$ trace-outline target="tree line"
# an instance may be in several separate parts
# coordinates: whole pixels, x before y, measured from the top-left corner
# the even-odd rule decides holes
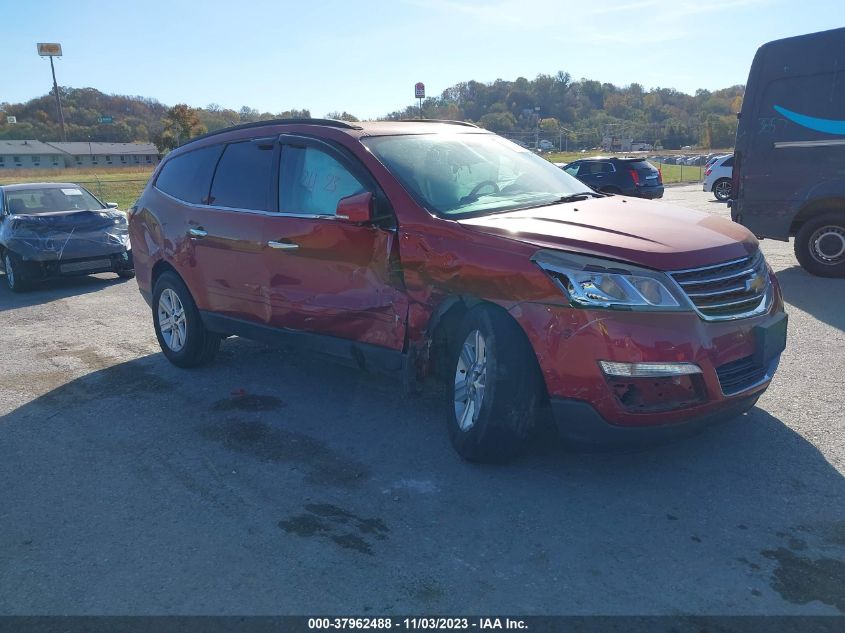
[[[699,90],[692,96],[666,87],[646,90],[637,82],[623,87],[586,79],[574,81],[565,71],[552,75],[538,75],[535,79],[497,80],[490,83],[471,81],[459,83],[422,102],[422,117],[470,121],[492,131],[509,136],[542,135],[555,141],[565,136],[570,148],[597,147],[605,136],[642,139],[669,149],[695,144],[705,147],[732,147],[744,88],[738,85],[715,91]],[[244,106],[237,111],[213,103],[201,109],[179,104],[169,107],[153,99],[138,96],[108,95],[95,89],[59,87],[69,141],[154,142],[162,153],[197,135],[241,123],[278,118],[311,118],[310,109],[292,109],[271,113]],[[23,103],[0,103],[0,139],[59,140],[60,134],[53,92]],[[392,120],[417,118],[421,115],[416,104],[380,117]],[[344,111],[326,113],[326,118],[358,121],[354,115]],[[16,125],[8,122],[9,115],[17,119]]]

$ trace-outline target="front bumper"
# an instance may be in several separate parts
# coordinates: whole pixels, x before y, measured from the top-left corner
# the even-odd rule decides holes
[[[94,256],[45,260],[22,260],[20,264],[21,274],[25,279],[34,280],[95,274],[105,272],[119,272],[133,270],[134,264],[131,250],[123,250],[119,252]]]
[[[768,386],[779,362],[779,350],[775,350],[763,359],[759,354],[761,327],[777,323],[783,316],[782,298],[776,288],[769,312],[757,317],[721,322],[704,321],[694,312],[631,312],[581,309],[532,303],[519,304],[510,311],[523,328],[534,350],[560,425],[576,425],[576,435],[587,433],[581,427],[608,428],[621,438],[627,431],[702,424],[711,420],[734,416],[751,406],[744,405],[760,396]],[[628,379],[605,375],[598,364],[600,360],[622,363],[691,363],[700,367],[701,373],[693,376]]]
[[[551,399],[551,406],[558,435],[563,439],[576,444],[609,446],[616,445],[648,444],[691,435],[708,427],[740,416],[752,408],[759,398],[759,393],[734,399],[718,409],[695,415],[681,422],[656,426],[637,427],[612,424],[605,419],[587,402],[571,399]]]

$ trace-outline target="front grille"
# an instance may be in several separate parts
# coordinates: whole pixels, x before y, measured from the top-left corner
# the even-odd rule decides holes
[[[732,395],[740,392],[764,380],[766,376],[766,369],[755,364],[751,355],[737,360],[727,363],[716,368],[716,372],[724,395]]]
[[[767,267],[762,254],[758,251],[755,255],[712,266],[669,273],[687,295],[701,316],[707,320],[724,320],[747,316],[765,308],[766,299],[769,293],[770,284]]]
[[[60,263],[59,268],[60,272],[65,273],[73,272],[92,271],[107,269],[112,268],[112,262],[110,258],[102,258],[66,263]]]

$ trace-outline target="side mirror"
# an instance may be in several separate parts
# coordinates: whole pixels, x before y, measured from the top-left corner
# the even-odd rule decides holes
[[[370,222],[373,216],[373,202],[374,198],[372,192],[366,192],[339,199],[336,209],[336,217],[341,220],[356,224],[360,224]]]
[[[118,204],[117,202],[107,202],[106,205],[107,208],[113,209],[117,209],[119,205]]]

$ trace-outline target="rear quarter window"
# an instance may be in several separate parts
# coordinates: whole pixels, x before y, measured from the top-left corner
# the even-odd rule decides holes
[[[216,145],[195,150],[172,158],[166,161],[155,182],[155,187],[166,194],[183,201],[195,204],[206,204],[213,173],[222,150],[222,145]]]

